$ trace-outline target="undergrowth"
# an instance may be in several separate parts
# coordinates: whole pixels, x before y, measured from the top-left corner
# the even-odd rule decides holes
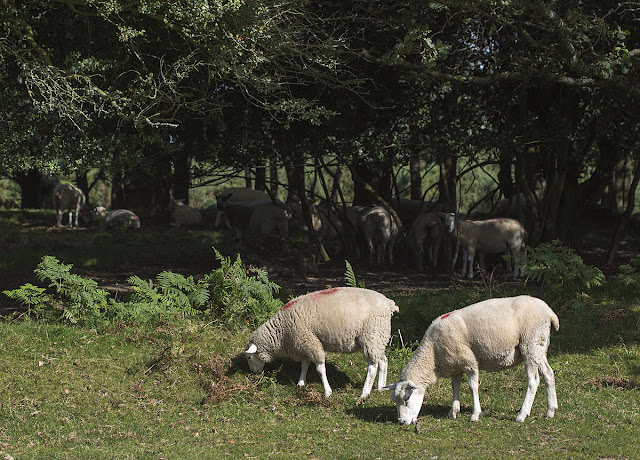
[[[267,271],[244,267],[239,255],[233,263],[213,248],[221,266],[199,280],[168,271],[164,271],[157,275],[155,282],[132,275],[128,280],[133,292],[123,300],[111,298],[107,292],[98,288],[96,282],[71,273],[72,265],[63,263],[53,256],[44,256],[34,271],[39,280],[49,284],[44,288],[28,283],[15,290],[3,291],[6,295],[27,307],[26,316],[44,321],[70,323],[90,327],[113,321],[148,324],[191,317],[211,318],[222,323],[230,330],[238,330],[248,326],[257,326],[275,314],[283,304],[273,296],[279,291],[279,285],[269,281]]]

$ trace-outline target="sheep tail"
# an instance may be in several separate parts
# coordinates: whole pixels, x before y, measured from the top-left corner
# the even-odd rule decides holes
[[[554,312],[551,312],[550,315],[550,319],[556,331],[560,330],[559,329],[559,320],[557,316]]]

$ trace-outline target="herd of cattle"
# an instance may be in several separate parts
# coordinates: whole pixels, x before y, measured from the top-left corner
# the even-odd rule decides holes
[[[524,248],[525,229],[517,220],[501,217],[478,221],[464,220],[451,213],[443,213],[439,203],[394,198],[391,203],[401,226],[387,209],[381,206],[345,206],[324,202],[320,204],[309,203],[312,224],[319,241],[331,251],[359,252],[372,263],[394,263],[394,249],[399,241],[418,270],[423,271],[423,259],[434,268],[438,266],[439,259],[447,234],[452,234],[462,255],[462,276],[472,279],[474,260],[483,265],[486,254],[520,254]],[[266,192],[242,187],[231,187],[217,194],[215,228],[223,225],[235,232],[236,239],[241,242],[247,233],[276,234],[287,236],[292,228],[306,230],[300,203],[285,203],[271,198]],[[53,191],[53,204],[56,212],[57,226],[61,228],[64,212],[68,213],[68,227],[78,226],[80,217],[87,222],[95,215],[101,216],[109,228],[141,228],[141,220],[134,212],[124,209],[108,210],[100,206],[90,211],[85,195],[79,188],[71,184],[58,184]],[[185,204],[183,200],[172,200],[170,205],[171,225],[182,226],[202,225],[203,217],[200,211]],[[519,268],[513,267],[514,280],[519,274]]]

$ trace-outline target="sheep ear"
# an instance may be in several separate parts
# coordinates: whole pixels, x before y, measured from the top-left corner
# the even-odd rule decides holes
[[[395,390],[396,386],[397,388],[397,383],[393,383],[393,384],[388,385],[382,388],[381,390],[384,391],[390,390],[391,391]]]
[[[409,390],[414,390],[418,389],[418,386],[411,381],[407,381],[406,388]]]
[[[254,343],[250,343],[245,351],[245,353],[249,353],[252,354],[256,352],[257,350],[257,345]]]

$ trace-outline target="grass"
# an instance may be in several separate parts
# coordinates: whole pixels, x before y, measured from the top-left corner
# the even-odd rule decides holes
[[[141,231],[108,230],[97,221],[92,230],[81,229],[55,228],[55,215],[53,210],[0,210],[0,247],[4,248],[0,255],[0,270],[13,270],[32,271],[43,255],[52,255],[79,268],[103,267],[108,268],[118,267],[124,264],[155,265],[160,259],[166,266],[187,260],[193,263],[205,264],[213,260],[213,252],[210,248],[215,244],[220,245],[221,233],[209,229],[205,226],[185,232],[179,228],[149,224]]]
[[[462,393],[462,414],[455,420],[446,419],[451,399],[450,381],[442,379],[429,389],[419,420],[419,428],[398,426],[389,393],[374,392],[362,405],[355,404],[367,371],[361,355],[330,355],[327,374],[335,393],[328,399],[322,398],[322,387],[314,370],[309,371],[309,385],[302,389],[295,387],[300,365],[287,360],[269,364],[263,376],[250,375],[242,353],[250,332],[231,334],[215,324],[195,321],[146,328],[117,325],[91,330],[28,321],[0,321],[0,346],[4,353],[0,365],[0,453],[19,458],[176,458],[185,456],[207,458],[233,457],[258,458],[489,458],[634,458],[640,446],[640,388],[639,303],[590,300],[578,303],[560,314],[561,330],[553,333],[548,357],[556,375],[559,409],[554,419],[545,419],[545,387],[541,383],[531,415],[522,425],[513,421],[525,394],[526,383],[522,366],[500,373],[481,373],[481,401],[483,412],[478,423],[469,423],[471,399],[465,384]],[[394,321],[394,331],[401,330],[409,343],[439,314],[482,294],[462,290],[399,297],[400,315]],[[389,382],[398,376],[410,353],[397,347],[397,334],[389,356]],[[404,327],[418,321],[413,332]]]

